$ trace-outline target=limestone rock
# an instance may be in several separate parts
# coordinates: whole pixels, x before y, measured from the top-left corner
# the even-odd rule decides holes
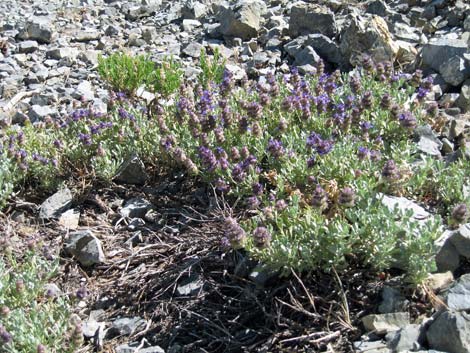
[[[341,38],[340,47],[342,53],[349,61],[351,65],[359,64],[364,54],[369,55],[375,62],[388,61],[393,62],[397,55],[399,47],[393,40],[386,23],[381,17],[375,16],[371,16],[365,17],[353,15],[350,19],[349,25],[343,30]]]
[[[445,311],[436,318],[430,326],[427,332],[427,338],[430,348],[447,352],[452,352],[461,353],[470,351],[470,315],[464,312]]]
[[[367,331],[372,331],[380,336],[389,332],[398,330],[404,327],[410,323],[410,317],[409,313],[405,312],[396,312],[398,313],[380,314],[381,315],[374,314],[368,315],[362,318],[361,320],[364,326]]]
[[[441,38],[434,38],[424,45],[422,51],[422,60],[424,65],[429,67],[435,70],[435,71],[439,71],[441,65],[446,62],[450,59],[455,56],[464,56],[462,55],[468,51],[468,45],[464,41],[456,39],[443,37]]]
[[[337,33],[336,23],[334,13],[324,6],[306,3],[302,1],[294,4],[291,9],[289,24],[289,32],[292,37],[305,34],[322,34],[332,39]]]
[[[220,31],[224,36],[240,38],[246,40],[256,37],[261,27],[262,17],[266,10],[266,6],[264,2],[259,0],[251,1],[245,0],[241,0],[233,5],[222,5],[218,17],[220,24]]]

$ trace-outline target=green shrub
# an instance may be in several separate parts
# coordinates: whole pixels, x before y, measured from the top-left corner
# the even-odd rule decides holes
[[[98,71],[102,79],[108,83],[115,92],[124,92],[130,95],[134,95],[136,91],[140,86],[150,84],[153,82],[155,68],[155,64],[145,56],[139,56],[133,57],[125,53],[115,53],[105,58],[100,56],[98,60]]]
[[[222,57],[218,48],[215,48],[213,57],[209,57],[206,52],[205,49],[201,49],[199,60],[199,68],[203,71],[199,74],[198,79],[199,83],[205,88],[209,88],[209,83],[219,84],[222,82],[225,66],[226,60]]]

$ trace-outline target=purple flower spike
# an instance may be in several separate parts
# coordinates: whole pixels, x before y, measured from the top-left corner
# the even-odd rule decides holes
[[[249,197],[248,197],[246,202],[248,209],[253,210],[259,209],[258,208],[260,204],[260,201],[257,196],[251,196]]]
[[[253,236],[254,244],[257,248],[262,249],[268,247],[271,240],[271,235],[266,227],[258,226],[254,231]]]
[[[461,224],[465,222],[468,218],[469,214],[466,204],[462,203],[454,207],[451,213],[451,221],[456,224]]]
[[[353,189],[349,187],[344,187],[340,192],[338,199],[338,204],[343,207],[353,207],[355,203],[355,193]]]
[[[210,172],[214,171],[216,168],[218,163],[217,159],[212,151],[208,148],[202,145],[199,149],[199,156],[204,167]]]
[[[399,121],[401,126],[407,129],[413,129],[417,126],[417,122],[416,118],[411,112],[407,111],[408,112],[401,113],[399,116]]]
[[[322,187],[318,185],[315,189],[312,195],[312,198],[311,203],[312,207],[322,210],[326,209],[328,205],[328,197],[326,192]]]
[[[262,184],[258,183],[254,183],[252,186],[252,190],[254,195],[259,196],[263,194],[264,188]]]
[[[357,155],[360,160],[363,160],[370,156],[370,150],[368,148],[360,146],[358,150]]]
[[[240,248],[243,244],[244,241],[246,237],[246,233],[245,232],[234,218],[230,217],[229,217],[224,220],[225,235],[228,239],[232,247],[236,248]]]
[[[267,150],[273,157],[277,158],[281,157],[284,153],[285,151],[283,146],[282,145],[281,141],[274,139],[270,139],[268,143]]]
[[[319,155],[325,155],[329,153],[332,150],[333,146],[332,142],[328,140],[323,140],[317,143],[316,150]]]
[[[388,181],[392,183],[396,182],[400,180],[400,172],[396,164],[393,160],[388,160],[385,164],[383,169],[382,172],[382,176]]]

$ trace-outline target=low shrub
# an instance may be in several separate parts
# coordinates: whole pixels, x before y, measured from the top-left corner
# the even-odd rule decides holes
[[[49,260],[33,251],[28,251],[20,256],[10,251],[0,252],[0,352],[15,353],[46,352],[75,352],[80,343],[81,335],[74,334],[77,330],[72,321],[70,301],[67,296],[61,293],[56,293],[51,289],[47,290],[45,285],[56,275],[58,268],[58,260]]]

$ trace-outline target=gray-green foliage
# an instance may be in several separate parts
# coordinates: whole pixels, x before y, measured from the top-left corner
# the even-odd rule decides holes
[[[11,342],[0,344],[0,352],[11,353],[27,353],[36,352],[39,345],[43,345],[47,352],[56,352],[73,353],[77,347],[69,339],[71,310],[69,299],[63,293],[54,298],[47,296],[45,286],[57,273],[58,267],[58,260],[47,260],[31,251],[21,255],[8,252],[0,255],[0,306],[2,314],[0,314],[0,327],[11,336]]]

